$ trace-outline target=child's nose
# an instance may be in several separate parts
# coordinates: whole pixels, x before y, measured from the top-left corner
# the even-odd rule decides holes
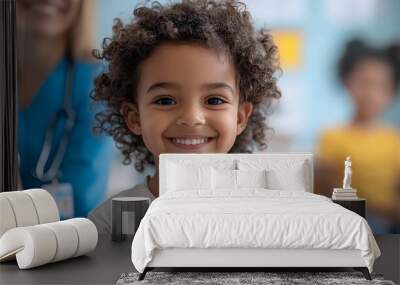
[[[197,106],[191,105],[193,106],[188,106],[182,110],[179,117],[177,118],[176,123],[178,125],[185,125],[191,127],[198,125],[202,125],[205,124],[205,117],[203,112],[201,106]]]

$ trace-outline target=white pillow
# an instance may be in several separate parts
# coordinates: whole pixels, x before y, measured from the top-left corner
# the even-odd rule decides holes
[[[242,188],[267,188],[267,181],[266,170],[237,170],[221,169],[217,169],[213,168],[212,172],[213,190],[229,190],[233,191]]]
[[[277,170],[275,169],[267,171],[267,179],[268,183],[267,184],[269,189],[276,190],[282,190],[301,191],[305,191],[306,183],[304,167],[299,167],[297,168],[281,170]]]
[[[191,189],[211,189],[212,186],[211,181],[211,167],[207,166],[192,166],[188,167],[180,164],[171,163],[167,165],[168,169],[167,187],[168,191],[183,191]]]
[[[244,170],[252,170],[266,169],[267,183],[267,188],[273,190],[293,190],[306,191],[310,182],[308,181],[307,176],[309,172],[307,161],[296,159],[241,159],[237,161],[239,169]]]
[[[212,170],[212,179],[213,183],[212,188],[215,190],[221,189],[230,190],[236,190],[237,188],[236,170],[226,169],[217,169],[213,167]]]
[[[237,180],[237,187],[240,188],[267,188],[268,184],[267,183],[267,172],[264,168],[263,170],[236,170]]]

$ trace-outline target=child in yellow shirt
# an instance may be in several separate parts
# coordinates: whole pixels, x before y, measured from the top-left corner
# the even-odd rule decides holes
[[[97,52],[97,58],[108,61],[108,69],[95,80],[94,99],[106,104],[106,110],[97,115],[100,129],[113,137],[125,158],[125,163],[130,163],[133,159],[138,172],[149,166],[155,168],[155,173],[149,178],[147,186],[153,197],[158,197],[158,158],[160,153],[209,153],[252,152],[254,146],[265,148],[268,128],[265,121],[270,101],[281,96],[277,87],[275,73],[278,67],[277,48],[273,43],[271,35],[264,30],[258,31],[253,27],[249,13],[244,5],[236,1],[221,1],[194,0],[163,6],[156,2],[150,7],[142,6],[135,9],[133,22],[124,25],[118,18],[113,28],[113,37],[104,43],[103,52]],[[110,232],[110,201],[106,202],[91,214],[100,232]],[[125,191],[123,195],[135,195],[134,191]]]
[[[366,198],[367,202],[367,219],[375,233],[398,233],[400,220],[400,136],[397,131],[379,122],[378,117],[384,109],[391,101],[395,95],[398,82],[398,76],[395,65],[387,51],[369,47],[358,41],[352,41],[348,45],[338,64],[339,75],[353,101],[355,111],[352,121],[343,126],[325,131],[321,136],[318,149],[319,161],[319,172],[316,176],[320,179],[317,188],[319,192],[330,196],[333,186],[340,186],[343,175],[343,162],[347,156],[351,156],[353,172],[352,181],[352,187],[358,189],[358,196]]]

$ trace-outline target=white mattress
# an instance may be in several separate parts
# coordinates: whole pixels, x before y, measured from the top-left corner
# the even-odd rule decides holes
[[[153,201],[138,229],[132,244],[132,261],[136,269],[141,273],[153,257],[155,249],[180,248],[240,248],[305,249],[359,249],[362,257],[371,273],[374,261],[380,254],[379,248],[365,219],[354,213],[332,202],[328,198],[307,192],[257,189],[249,189],[229,193],[221,192],[221,197],[209,196],[199,196],[197,190],[167,193]]]

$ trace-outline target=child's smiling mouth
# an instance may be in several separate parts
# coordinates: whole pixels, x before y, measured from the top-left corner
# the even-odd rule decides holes
[[[169,142],[176,147],[187,150],[194,150],[199,149],[207,145],[212,141],[213,141],[215,137],[197,136],[199,135],[195,136],[187,136],[173,137],[169,137],[167,138]]]

